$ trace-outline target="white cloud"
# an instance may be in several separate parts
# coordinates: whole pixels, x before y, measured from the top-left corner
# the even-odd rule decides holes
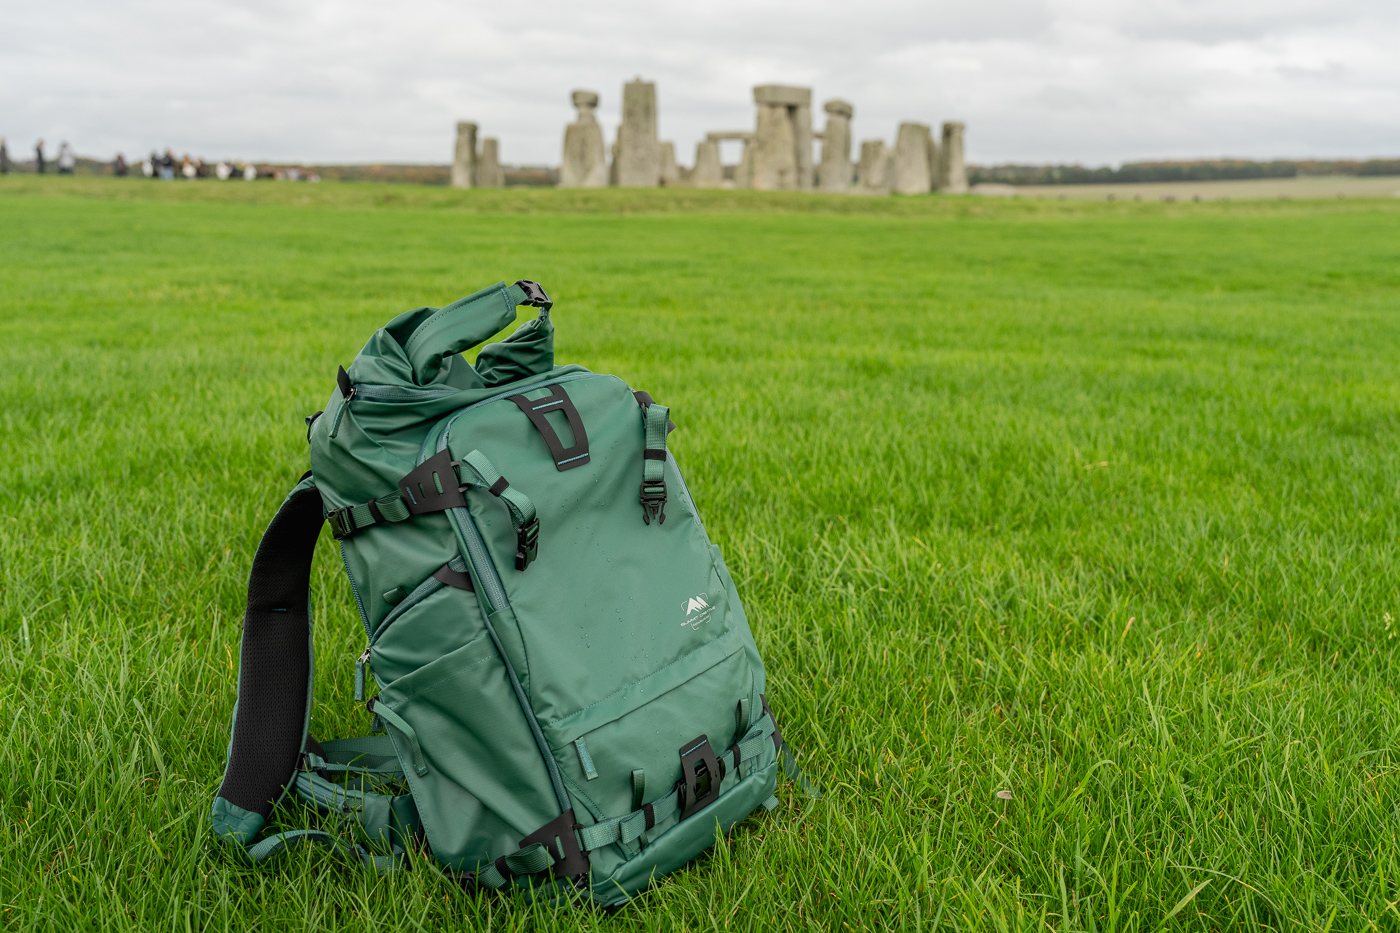
[[[617,122],[621,82],[639,74],[658,83],[662,137],[673,139],[684,162],[705,130],[752,126],[751,86],[759,82],[812,85],[818,101],[839,96],[856,104],[855,136],[892,138],[899,120],[964,119],[973,161],[1109,161],[1158,156],[1362,156],[1400,153],[1400,5],[1378,0],[1138,0],[997,0],[980,4],[876,0],[857,5],[826,0],[676,4],[621,0],[495,5],[427,0],[395,5],[354,0],[211,0],[60,1],[46,5],[10,4],[0,36],[0,129],[18,155],[37,137],[71,140],[79,152],[105,156],[166,146],[203,155],[329,161],[447,161],[456,119],[476,119],[485,135],[498,136],[507,162],[556,162],[572,88],[592,88],[604,95],[600,116],[610,132]]]

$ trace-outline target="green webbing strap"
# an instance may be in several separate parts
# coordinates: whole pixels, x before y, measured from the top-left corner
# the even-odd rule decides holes
[[[778,754],[781,768],[786,776],[794,783],[803,789],[809,798],[820,799],[822,794],[818,786],[807,778],[800,769],[787,743],[783,742]]]
[[[364,736],[327,740],[320,743],[326,762],[339,765],[352,766],[358,763],[372,766],[376,774],[379,763],[371,759],[397,759],[397,752],[390,737],[386,735],[369,735]],[[347,768],[347,770],[369,770],[365,769]]]
[[[329,511],[326,517],[331,526],[334,538],[341,539],[348,537],[364,529],[387,522],[398,522],[406,520],[411,513],[398,492],[368,502]]]
[[[307,770],[315,772],[356,774],[381,776],[385,779],[401,777],[403,773],[397,756],[359,755],[354,757],[352,761],[344,763],[323,758],[312,752],[305,752]]]
[[[547,847],[539,843],[535,843],[499,860],[512,876],[535,874],[544,871],[552,866],[555,860]],[[510,880],[494,862],[476,872],[476,883],[489,888],[496,889],[504,887]]]
[[[462,459],[459,479],[466,485],[477,485],[504,501],[507,507],[517,534],[516,569],[523,572],[536,559],[538,551],[539,525],[535,506],[525,494],[512,487],[486,456],[478,450],[473,450]]]
[[[295,845],[306,843],[318,843],[327,845],[340,856],[378,874],[388,874],[400,868],[401,854],[382,856],[373,854],[360,845],[348,845],[338,837],[326,832],[317,830],[293,830],[270,836],[243,850],[248,861],[253,864],[258,864]]]
[[[536,510],[530,499],[516,488],[510,486],[488,458],[478,450],[473,450],[464,457],[461,462],[463,467],[470,467],[472,475],[461,475],[464,484],[481,486],[504,501],[509,509],[514,527],[519,529],[536,518]]]
[[[632,843],[647,830],[647,813],[645,809],[639,809],[624,817],[616,818],[581,828],[577,832],[582,850],[590,851],[614,842]],[[650,804],[652,815],[652,827],[658,825],[674,814],[679,808],[679,790],[673,790],[668,795]]]
[[[667,499],[667,492],[664,480],[664,468],[667,455],[666,440],[669,408],[654,403],[644,409],[645,438],[642,482],[640,497],[645,523],[650,524],[654,517],[660,524],[665,522],[664,506]]]
[[[316,774],[303,771],[297,773],[293,788],[298,796],[319,810],[355,821],[368,843],[388,848],[394,854],[401,854],[422,826],[411,794],[390,795],[372,792],[359,787],[329,781]]]
[[[596,823],[578,830],[581,848],[586,852],[614,842],[632,843],[648,829],[646,808],[642,807],[625,816]],[[725,781],[742,779],[742,765],[761,755],[772,741],[773,725],[772,719],[765,715],[755,727],[755,731],[738,744],[740,768],[734,768],[732,747],[719,755],[727,767]],[[679,807],[679,793],[674,789],[670,794],[651,804],[651,826],[655,827],[671,816]]]
[[[401,732],[410,745],[414,768],[419,775],[425,775],[428,769],[415,731],[412,726],[391,709],[377,702],[375,697],[371,702],[371,711],[386,723]]]

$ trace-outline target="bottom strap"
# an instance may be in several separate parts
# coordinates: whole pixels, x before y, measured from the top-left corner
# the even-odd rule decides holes
[[[307,843],[315,843],[327,845],[339,856],[379,875],[389,874],[402,867],[403,853],[398,851],[391,855],[375,855],[358,844],[347,844],[337,836],[318,830],[295,830],[272,835],[243,850],[246,859],[252,864],[258,864],[296,845]]]

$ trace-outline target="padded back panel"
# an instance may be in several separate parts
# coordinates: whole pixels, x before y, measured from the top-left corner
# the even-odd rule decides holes
[[[253,561],[243,630],[236,716],[227,771],[217,796],[266,818],[298,766],[308,701],[310,657],[309,576],[316,541],[323,518],[322,499],[313,486],[296,491],[284,502],[263,536]]]

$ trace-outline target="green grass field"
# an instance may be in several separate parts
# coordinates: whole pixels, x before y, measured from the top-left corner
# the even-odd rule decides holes
[[[348,185],[164,185],[125,180],[0,178],[0,929],[588,929],[1353,930],[1400,929],[1400,608],[1395,541],[1400,518],[1400,201],[1065,205],[930,197],[875,200],[701,192],[469,192]],[[780,810],[742,822],[714,852],[610,917],[468,898],[429,867],[375,880],[311,848],[247,869],[210,841],[205,817],[224,762],[247,570],[262,528],[306,462],[303,416],[325,406],[339,366],[391,315],[521,276],[541,280],[555,296],[561,360],[615,373],[669,405],[680,428],[670,442],[738,582],[769,669],[771,701],[805,768],[827,791],[816,803],[780,784]],[[363,633],[332,547],[317,554],[317,734],[362,734],[369,720],[350,698]]]

